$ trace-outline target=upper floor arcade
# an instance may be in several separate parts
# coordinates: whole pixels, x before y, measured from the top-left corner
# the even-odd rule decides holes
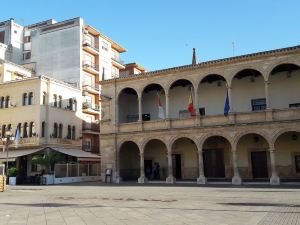
[[[300,92],[299,88],[300,80],[300,46],[287,48],[201,63],[196,65],[190,65],[145,73],[135,76],[126,77],[102,82],[102,94],[111,97],[110,101],[102,102],[101,109],[104,115],[102,119],[102,133],[112,132],[112,124],[117,124],[119,132],[137,131],[142,129],[147,130],[175,128],[179,127],[221,125],[236,123],[245,123],[299,119],[300,115]],[[196,116],[191,118],[188,108],[191,96],[196,110]],[[224,116],[224,107],[226,99],[230,108],[228,116]]]

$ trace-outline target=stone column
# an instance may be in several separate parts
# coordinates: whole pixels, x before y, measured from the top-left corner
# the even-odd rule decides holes
[[[236,149],[232,149],[231,151],[232,155],[233,169],[234,174],[232,180],[232,184],[235,185],[241,185],[242,183],[242,182],[239,172],[238,166],[237,151]]]
[[[139,117],[138,121],[141,122],[142,122],[142,98],[140,95],[138,98],[138,111]]]
[[[270,184],[273,185],[279,185],[280,183],[280,179],[277,173],[276,168],[276,164],[275,149],[273,148],[271,148],[269,149],[270,153],[271,168],[271,172],[272,174],[270,180]]]
[[[266,105],[266,109],[270,109],[270,105],[269,94],[269,86],[270,82],[269,81],[265,81],[265,91]]]
[[[168,177],[166,179],[166,183],[175,183],[176,180],[174,176],[173,175],[172,159],[172,154],[171,147],[168,147],[167,152],[168,168]]]
[[[234,110],[233,111],[232,97],[231,87],[227,85],[226,84],[227,89],[229,102],[230,110],[229,112],[233,112]]]
[[[138,179],[138,183],[145,183],[146,181],[144,167],[144,152],[140,152],[140,177]]]
[[[197,184],[206,184],[207,181],[205,176],[204,173],[203,155],[202,146],[200,147],[198,147],[198,159],[199,173],[199,177],[197,179]]]
[[[196,88],[194,90],[194,96],[195,104],[194,102],[196,113],[196,115],[199,115],[199,109],[198,96],[198,92]]]
[[[117,148],[116,151],[117,151],[116,158],[116,183],[121,183],[122,179],[120,176],[120,165],[119,160],[120,162],[119,157],[120,152]],[[104,175],[105,177],[105,174]]]

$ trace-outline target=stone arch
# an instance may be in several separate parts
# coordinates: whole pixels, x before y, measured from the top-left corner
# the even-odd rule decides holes
[[[296,60],[283,60],[275,62],[268,66],[268,68],[266,70],[266,76],[267,80],[269,80],[271,73],[275,68],[281,65],[288,64],[293,64],[299,67],[300,67],[300,63]]]
[[[233,79],[240,73],[247,70],[251,70],[256,71],[260,73],[266,82],[267,78],[266,74],[262,69],[250,66],[245,66],[245,67],[237,69],[227,78],[228,82],[228,85],[231,87]]]
[[[134,87],[127,86],[125,87],[124,87],[117,91],[116,96],[117,94],[117,102],[118,102],[120,95],[125,89],[131,89],[135,91],[138,96],[138,89],[137,89]]]
[[[125,138],[119,142],[117,146],[117,150],[119,154],[121,148],[124,143],[128,142],[132,142],[135,143],[140,149],[140,146],[138,142],[137,141],[137,140]]]
[[[157,137],[148,137],[146,138],[141,142],[140,147],[140,149],[143,153],[145,149],[145,146],[152,140],[157,140],[163,142],[167,149],[168,147],[168,146],[166,142],[163,138]]]
[[[232,148],[233,146],[233,141],[231,137],[227,135],[225,135],[222,133],[216,132],[218,133],[211,133],[207,134],[202,137],[201,138],[198,143],[201,149],[203,146],[203,145],[207,139],[211,138],[209,137],[219,136],[225,138],[230,144]]]
[[[278,131],[274,133],[271,139],[272,147],[274,148],[275,143],[280,136],[285,133],[290,132],[296,132],[300,133],[300,128],[296,129],[290,128],[287,128],[279,130]]]
[[[262,136],[267,142],[270,148],[272,146],[271,143],[272,143],[269,136],[265,131],[257,130],[248,130],[246,131],[240,132],[234,136],[232,144],[232,146],[235,150],[237,147],[237,145],[240,139],[244,136],[250,134],[256,134]]]
[[[189,78],[175,78],[177,79],[173,79],[169,81],[165,87],[165,90],[169,93],[171,88],[174,83],[180,80],[184,80],[188,81],[193,85],[191,86],[195,89],[196,88],[193,80]]]
[[[134,122],[138,121],[139,110],[138,103],[138,94],[137,90],[131,87],[125,87],[119,92],[117,100],[117,113],[118,123],[127,123]],[[119,110],[121,108],[124,110]]]
[[[198,142],[196,138],[196,137],[190,135],[186,135],[182,134],[184,135],[177,135],[173,137],[169,140],[168,144],[170,148],[171,149],[173,145],[178,139],[185,138],[192,140],[196,145],[198,149],[197,142],[198,144]]]
[[[146,84],[141,87],[141,94],[143,94],[143,93],[148,86],[153,85],[158,85],[163,89],[164,93],[166,93],[166,89],[165,85],[161,84],[163,83],[157,82],[150,82]]]

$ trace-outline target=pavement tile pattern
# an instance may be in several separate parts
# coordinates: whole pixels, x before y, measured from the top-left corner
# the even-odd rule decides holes
[[[235,187],[228,186],[224,187],[216,186],[212,187],[191,185],[177,185],[173,186],[163,185],[137,185],[133,184],[107,185],[96,182],[91,183],[53,186],[21,186],[9,187],[7,191],[0,194],[0,225],[45,225],[95,225],[145,225],[177,225],[181,224],[214,225],[300,225],[300,186],[260,187],[249,186]]]

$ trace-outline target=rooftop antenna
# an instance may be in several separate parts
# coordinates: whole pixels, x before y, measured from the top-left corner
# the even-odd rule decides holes
[[[232,45],[232,55],[234,58],[235,54],[235,44],[233,40]]]

